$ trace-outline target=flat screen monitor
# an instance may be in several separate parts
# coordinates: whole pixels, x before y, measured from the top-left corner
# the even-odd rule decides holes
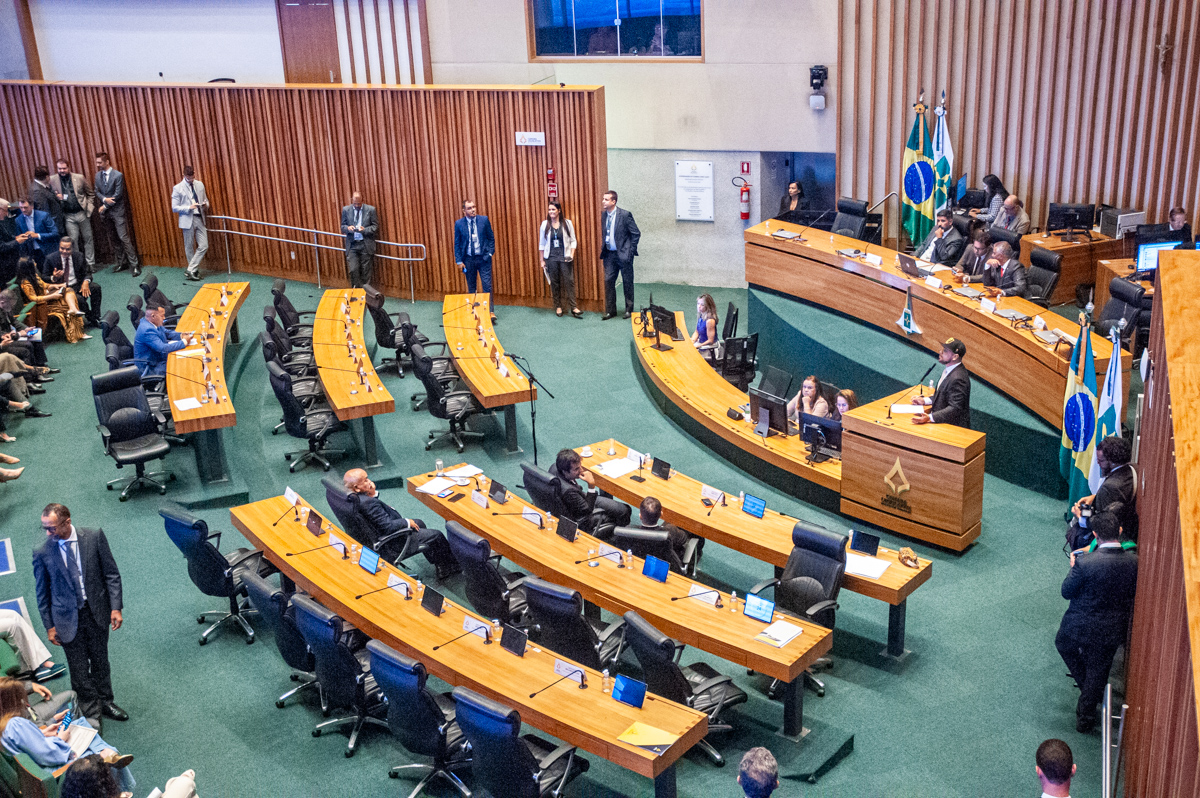
[[[500,644],[502,648],[514,654],[519,657],[522,657],[525,651],[528,639],[527,634],[513,625],[505,624],[502,629]]]
[[[308,516],[306,522],[307,529],[315,536],[319,537],[322,533],[323,529],[324,519],[314,510],[309,510]]]
[[[555,531],[558,536],[570,543],[574,543],[578,532],[578,527],[576,523],[570,519],[559,515]]]
[[[1092,229],[1095,217],[1095,204],[1079,204],[1051,203],[1049,207],[1046,229],[1051,232],[1063,230],[1075,230],[1088,231]]]
[[[767,393],[750,386],[749,392],[750,408],[750,415],[757,425],[755,433],[767,438],[774,432],[785,436],[789,434],[788,422],[787,401],[781,397]]]
[[[635,708],[641,708],[644,702],[646,691],[646,684],[619,673],[615,678],[612,693],[613,698]]]
[[[775,603],[752,593],[748,593],[745,598],[744,613],[747,616],[764,623],[772,623]]]
[[[421,598],[421,604],[422,608],[436,616],[440,616],[443,610],[444,598],[443,594],[430,587],[426,586],[423,594]]]
[[[643,569],[643,575],[660,582],[666,582],[669,569],[669,565],[666,561],[650,555],[645,558]]]
[[[1153,272],[1157,269],[1158,256],[1161,251],[1174,249],[1179,246],[1179,241],[1167,241],[1163,242],[1153,242],[1140,244],[1137,251],[1136,270],[1139,275],[1146,275]]]
[[[752,516],[759,519],[763,518],[766,506],[764,499],[746,494],[742,501],[742,507],[743,511]]]
[[[653,476],[666,480],[670,478],[671,467],[670,463],[660,458],[653,458],[651,472]]]
[[[672,338],[676,337],[677,333],[676,317],[674,312],[660,306],[654,305],[650,305],[650,313],[654,328],[660,335]]]
[[[788,372],[773,366],[768,365],[763,368],[763,373],[757,388],[760,392],[781,398],[787,398],[792,380],[792,375]]]
[[[842,447],[842,422],[809,414],[801,414],[803,440],[807,443],[811,444],[819,450],[823,448],[834,451],[840,452]]]
[[[364,546],[360,552],[358,564],[369,573],[373,574],[377,573],[380,563],[380,556],[376,551]]]
[[[488,493],[490,500],[498,504],[505,504],[507,501],[507,488],[501,483],[493,479],[490,483]]]
[[[878,536],[858,530],[851,530],[850,549],[857,552],[870,556],[874,556],[877,554],[880,540]]]

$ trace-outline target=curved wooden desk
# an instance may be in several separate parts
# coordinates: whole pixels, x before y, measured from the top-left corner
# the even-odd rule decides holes
[[[502,409],[504,413],[507,447],[510,453],[520,452],[516,430],[515,405],[522,402],[534,402],[538,392],[504,350],[496,336],[491,320],[488,296],[484,294],[449,294],[443,300],[443,325],[448,352],[459,375],[482,406],[491,410]]]
[[[447,600],[441,617],[422,610],[419,600],[405,600],[397,591],[386,589],[390,575],[414,586],[416,581],[382,561],[379,572],[373,576],[342,556],[335,547],[305,552],[328,543],[328,536],[314,537],[302,523],[295,522],[284,497],[278,496],[230,509],[233,525],[289,579],[367,635],[425,664],[429,672],[453,686],[464,686],[518,710],[523,722],[653,780],[660,798],[675,798],[675,762],[708,732],[705,714],[649,695],[641,710],[615,701],[600,688],[602,674],[572,663],[588,672],[589,689],[581,690],[569,679],[530,699],[530,695],[555,681],[554,664],[560,657],[531,645],[520,660],[496,644],[488,645],[472,634],[449,645],[443,645],[463,632],[464,615],[486,623],[486,619]],[[680,736],[662,755],[616,739],[636,720]],[[345,542],[353,540],[328,522],[325,527]]]
[[[373,415],[394,412],[394,399],[374,370],[367,353],[362,326],[365,309],[365,291],[361,289],[329,289],[323,294],[313,321],[313,340],[314,360],[330,406],[339,420],[362,419],[363,452],[367,468],[379,465]]]
[[[663,520],[685,530],[774,566],[778,577],[793,550],[792,533],[797,520],[769,508],[760,519],[743,512],[732,494],[728,505],[706,508],[700,501],[702,483],[677,471],[666,481],[644,470],[639,474],[646,480],[640,483],[632,478],[640,473],[633,472],[617,479],[609,478],[595,466],[613,458],[607,454],[610,441],[591,443],[592,456],[582,458],[600,488],[636,508],[649,495],[661,501]],[[899,564],[898,552],[880,546],[877,557],[889,561],[889,568],[877,579],[846,573],[843,580],[844,589],[886,602],[890,605],[887,654],[897,657],[903,655],[907,597],[932,576],[932,560],[919,558],[920,568],[912,569]],[[628,446],[612,440],[616,458],[627,456]]]
[[[166,384],[175,430],[182,434],[193,433],[193,444],[199,475],[207,483],[225,481],[229,477],[220,429],[236,425],[236,413],[229,396],[224,365],[226,344],[237,338],[236,314],[250,292],[249,282],[202,284],[180,317],[175,330],[181,334],[193,334],[205,341],[205,347],[192,347],[168,354]],[[208,392],[206,381],[210,381],[214,391]]]
[[[911,290],[914,320],[922,332],[905,338],[935,353],[949,336],[958,338],[967,345],[966,366],[975,374],[1056,427],[1061,427],[1063,399],[1071,354],[1069,346],[1049,347],[1027,330],[1016,329],[1003,317],[982,311],[978,302],[928,285],[922,280],[910,278],[898,269],[896,251],[810,229],[805,243],[777,239],[768,234],[765,222],[744,232],[746,280],[751,284],[782,292],[857,318],[880,329],[903,336],[897,322],[905,308],[907,292]],[[1041,314],[1049,326],[1077,337],[1079,326],[1016,296],[998,299],[998,308],[1018,311],[1031,317]],[[1102,374],[1112,353],[1111,342],[1093,334],[1092,345],[1097,372]],[[880,266],[838,254],[843,249],[857,249],[883,258]],[[771,219],[771,229],[799,232],[805,228]],[[1129,352],[1121,349],[1122,369],[1128,371],[1132,361]]]
[[[804,671],[833,646],[831,630],[790,616],[786,618],[805,631],[780,649],[754,639],[766,625],[732,609],[729,594],[720,593],[724,607],[719,609],[698,599],[671,600],[687,596],[693,584],[707,591],[710,587],[672,572],[664,584],[642,576],[643,561],[635,557],[633,569],[620,568],[608,559],[600,558],[596,567],[576,563],[589,557],[589,550],[599,553],[600,541],[582,532],[572,544],[554,534],[558,520],[510,492],[507,503],[482,508],[469,497],[452,502],[417,490],[435,475],[421,474],[408,478],[408,491],[441,517],[457,522],[488,540],[494,551],[549,582],[579,591],[585,600],[618,615],[634,609],[655,627],[676,640],[785,682],[784,735],[794,737],[802,734],[802,681]],[[544,519],[544,530],[518,514],[528,507]],[[491,483],[483,476],[479,478],[485,492]]]

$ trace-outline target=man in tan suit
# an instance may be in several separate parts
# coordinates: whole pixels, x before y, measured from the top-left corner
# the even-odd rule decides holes
[[[65,218],[65,230],[60,231],[72,240],[76,251],[83,253],[89,272],[94,272],[95,262],[93,233],[91,223],[91,216],[95,207],[95,197],[93,188],[81,174],[71,172],[68,161],[60,158],[56,163],[57,172],[49,176],[48,183],[62,205],[62,211]]]

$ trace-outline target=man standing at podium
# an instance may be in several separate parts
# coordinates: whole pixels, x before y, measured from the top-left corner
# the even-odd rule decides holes
[[[970,428],[970,378],[962,362],[966,352],[965,344],[957,339],[949,338],[942,346],[938,361],[945,366],[932,397],[917,397],[912,400],[914,404],[925,405],[931,408],[926,412],[915,415],[912,420],[915,424],[936,423],[945,423]]]

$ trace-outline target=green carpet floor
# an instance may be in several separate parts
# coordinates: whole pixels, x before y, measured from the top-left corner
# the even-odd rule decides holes
[[[1061,552],[1061,501],[988,473],[985,482],[983,533],[977,544],[959,556],[885,533],[887,546],[908,545],[935,562],[932,579],[908,601],[908,657],[899,663],[878,656],[886,637],[887,607],[881,602],[843,591],[826,696],[805,696],[805,725],[854,733],[856,751],[814,787],[787,780],[805,765],[805,747],[776,736],[782,707],[764,697],[765,680],[696,650],[687,650],[683,661],[706,660],[747,690],[751,701],[728,713],[736,731],[714,738],[732,765],[718,770],[696,751],[678,765],[680,795],[732,795],[740,753],[757,744],[769,747],[780,761],[785,793],[820,796],[1036,794],[1032,752],[1046,737],[1061,737],[1071,744],[1080,768],[1074,794],[1094,794],[1098,787],[1100,737],[1073,732],[1075,690],[1052,643],[1065,603],[1058,594],[1067,563]],[[344,759],[345,735],[310,736],[321,714],[311,699],[276,710],[273,700],[293,685],[267,631],[250,647],[231,628],[200,648],[195,614],[221,605],[199,594],[188,579],[185,562],[166,537],[157,510],[164,498],[144,490],[123,504],[103,484],[119,474],[101,450],[87,376],[105,367],[99,334],[89,342],[50,345],[51,363],[64,371],[37,404],[54,417],[9,423],[17,442],[2,446],[28,467],[21,480],[6,484],[0,518],[17,560],[17,573],[0,577],[0,598],[24,596],[40,632],[29,553],[42,540],[38,515],[48,501],[66,503],[78,524],[104,527],[124,577],[126,625],[110,638],[116,695],[133,720],[105,723],[104,737],[134,756],[140,796],[185,768],[195,768],[203,796],[407,795],[414,783],[388,779],[390,766],[415,760],[382,732],[367,729],[354,759]],[[681,471],[725,489],[753,491],[779,510],[845,529],[850,521],[798,501],[712,454],[708,441],[682,430],[653,403],[631,350],[628,322],[557,318],[547,309],[501,307],[498,332],[508,350],[529,357],[547,390],[537,404],[539,462],[546,465],[558,449],[612,436],[667,459]],[[323,509],[319,468],[290,475],[282,454],[304,443],[268,433],[280,416],[258,351],[248,351],[234,393],[239,425],[225,434],[232,471],[254,500],[282,492],[288,484]],[[416,379],[384,377],[397,402],[397,412],[377,419],[380,439],[398,475],[427,471],[438,456],[450,463],[459,459],[451,446],[424,452],[423,443],[434,420],[407,407]],[[848,323],[825,313],[831,323],[805,325],[810,338],[860,361],[863,371],[906,382],[925,359],[891,336],[861,327],[847,349]],[[508,484],[519,483],[519,461],[533,458],[529,406],[518,411],[522,455],[506,455],[500,430],[462,456]],[[700,578],[741,591],[772,573],[770,567],[717,545],[707,546]],[[652,782],[590,755],[591,771],[567,790],[570,795],[650,795]],[[242,349],[256,347],[260,310],[270,300],[269,280],[251,276],[252,293],[241,311]],[[638,286],[639,302],[653,289],[656,302],[694,313],[695,286]],[[407,309],[429,338],[439,339],[440,304],[391,301],[389,310]],[[166,499],[196,490],[192,451],[174,450],[166,463],[179,474]],[[120,307],[138,281],[106,272],[100,276],[109,308]],[[213,529],[224,530],[223,550],[244,544],[224,510],[200,511]],[[195,291],[176,269],[159,269],[162,290],[179,303]],[[401,511],[441,524],[401,489],[383,495]],[[989,414],[1028,415],[994,391],[982,391]],[[315,308],[318,292],[313,285],[291,284],[288,294],[300,308]],[[747,320],[748,291],[716,289],[718,308],[733,301]],[[359,462],[352,455],[335,466],[335,474]],[[462,599],[462,581],[450,580],[449,592]],[[989,458],[1005,441],[989,439]],[[804,308],[818,322],[824,311]],[[51,685],[65,690],[66,676]]]

